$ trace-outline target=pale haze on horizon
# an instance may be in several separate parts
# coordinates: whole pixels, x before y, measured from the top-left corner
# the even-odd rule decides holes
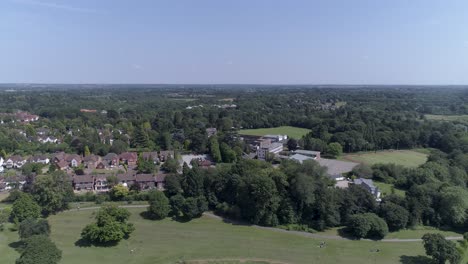
[[[0,0],[0,83],[207,83],[299,84],[468,84],[468,1],[405,0],[385,1],[337,1],[268,1],[244,0],[230,1],[208,0],[204,1],[94,0],[67,1],[53,0]]]

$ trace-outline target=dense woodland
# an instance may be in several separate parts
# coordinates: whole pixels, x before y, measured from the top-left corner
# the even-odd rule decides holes
[[[381,238],[388,232],[422,224],[431,226],[465,230],[468,226],[468,122],[462,120],[449,122],[428,120],[426,114],[453,115],[468,114],[468,89],[461,87],[397,87],[215,86],[211,87],[201,86],[123,86],[119,87],[72,87],[66,90],[55,87],[41,88],[27,88],[0,92],[0,112],[25,111],[39,115],[39,121],[28,124],[6,122],[0,126],[0,149],[4,155],[19,154],[51,153],[59,150],[82,154],[89,152],[101,155],[111,152],[120,153],[127,150],[175,150],[179,152],[210,153],[220,162],[216,168],[206,169],[184,166],[181,174],[174,173],[166,178],[165,197],[150,198],[135,192],[126,193],[132,198],[156,201],[150,206],[155,208],[149,215],[157,219],[169,214],[178,219],[191,219],[210,209],[220,214],[262,225],[283,227],[298,230],[318,230],[345,225],[353,236]],[[339,143],[345,152],[369,151],[387,149],[429,148],[431,152],[427,162],[419,167],[410,169],[394,165],[359,166],[348,176],[368,178],[387,183],[406,191],[406,196],[387,195],[379,204],[369,192],[358,186],[343,189],[333,188],[333,182],[326,176],[323,168],[312,160],[301,164],[291,161],[283,161],[277,168],[265,161],[243,159],[242,154],[250,151],[238,134],[238,129],[274,127],[283,125],[295,126],[310,129],[310,133],[299,140],[299,146],[305,149],[324,151],[331,142]],[[24,130],[28,136],[33,136],[42,126],[51,129],[55,136],[64,138],[62,144],[40,144],[18,134],[17,130]],[[29,191],[42,208],[42,214],[49,214],[59,210],[65,205],[59,204],[52,208],[42,200],[38,187],[32,186]],[[208,138],[205,129],[212,127],[219,129],[216,137]],[[98,130],[114,139],[112,146],[100,138]],[[79,109],[96,109],[97,113],[82,113]],[[46,189],[44,181],[38,181],[36,185]]]

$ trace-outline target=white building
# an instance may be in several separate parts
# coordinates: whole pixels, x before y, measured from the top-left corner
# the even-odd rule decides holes
[[[267,158],[268,154],[277,154],[283,150],[283,144],[278,142],[276,142],[272,143],[270,139],[266,139],[268,140],[263,140],[260,144],[260,145],[257,149],[257,158],[260,159],[264,160]]]
[[[266,139],[270,139],[272,143],[273,142],[282,142],[287,140],[288,138],[288,136],[286,135],[264,135],[263,138]]]

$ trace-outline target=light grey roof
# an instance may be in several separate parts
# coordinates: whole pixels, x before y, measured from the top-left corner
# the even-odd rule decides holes
[[[321,158],[315,160],[322,166],[326,167],[327,169],[327,173],[330,175],[336,175],[351,172],[354,167],[358,165],[358,163],[342,161],[331,159],[327,159]]]
[[[288,158],[299,161],[301,163],[303,163],[303,161],[308,160],[313,160],[313,158],[311,157],[299,154],[295,154],[293,155]]]
[[[320,152],[318,151],[302,150],[295,150],[294,153],[298,154],[307,155],[311,155],[315,156],[320,155]]]

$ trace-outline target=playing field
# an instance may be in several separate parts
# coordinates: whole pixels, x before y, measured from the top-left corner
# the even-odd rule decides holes
[[[377,263],[411,263],[424,253],[421,242],[385,242],[341,240],[304,237],[300,235],[261,229],[249,226],[237,225],[225,223],[221,220],[204,217],[184,223],[177,222],[169,219],[158,221],[145,220],[138,215],[145,209],[137,208],[131,208],[132,215],[131,220],[135,225],[136,230],[128,240],[124,240],[114,247],[80,247],[74,244],[79,239],[81,230],[85,225],[93,220],[92,210],[70,211],[51,216],[49,220],[52,227],[51,237],[63,252],[62,264],[101,263],[126,264],[181,263],[190,260],[206,260],[198,263],[241,263],[245,260],[251,260],[245,263],[257,263],[252,260],[264,260],[259,263],[308,263],[346,263],[350,264]],[[17,241],[17,233],[6,230],[0,233],[0,251],[2,263],[13,263],[18,255],[8,244]],[[327,242],[324,248],[318,247],[321,241]],[[221,261],[211,261],[217,259]]]
[[[408,167],[416,167],[426,162],[428,154],[421,150],[384,150],[386,151],[368,152],[362,152],[344,155],[341,159],[355,162],[362,163],[369,165],[379,164],[387,164],[391,163]]]
[[[270,128],[248,129],[244,129],[239,131],[239,134],[244,135],[264,136],[265,135],[271,134],[276,135],[274,134],[287,135],[290,137],[295,139],[299,139],[303,136],[310,132],[310,130],[308,129],[289,126],[279,126],[281,127]]]

